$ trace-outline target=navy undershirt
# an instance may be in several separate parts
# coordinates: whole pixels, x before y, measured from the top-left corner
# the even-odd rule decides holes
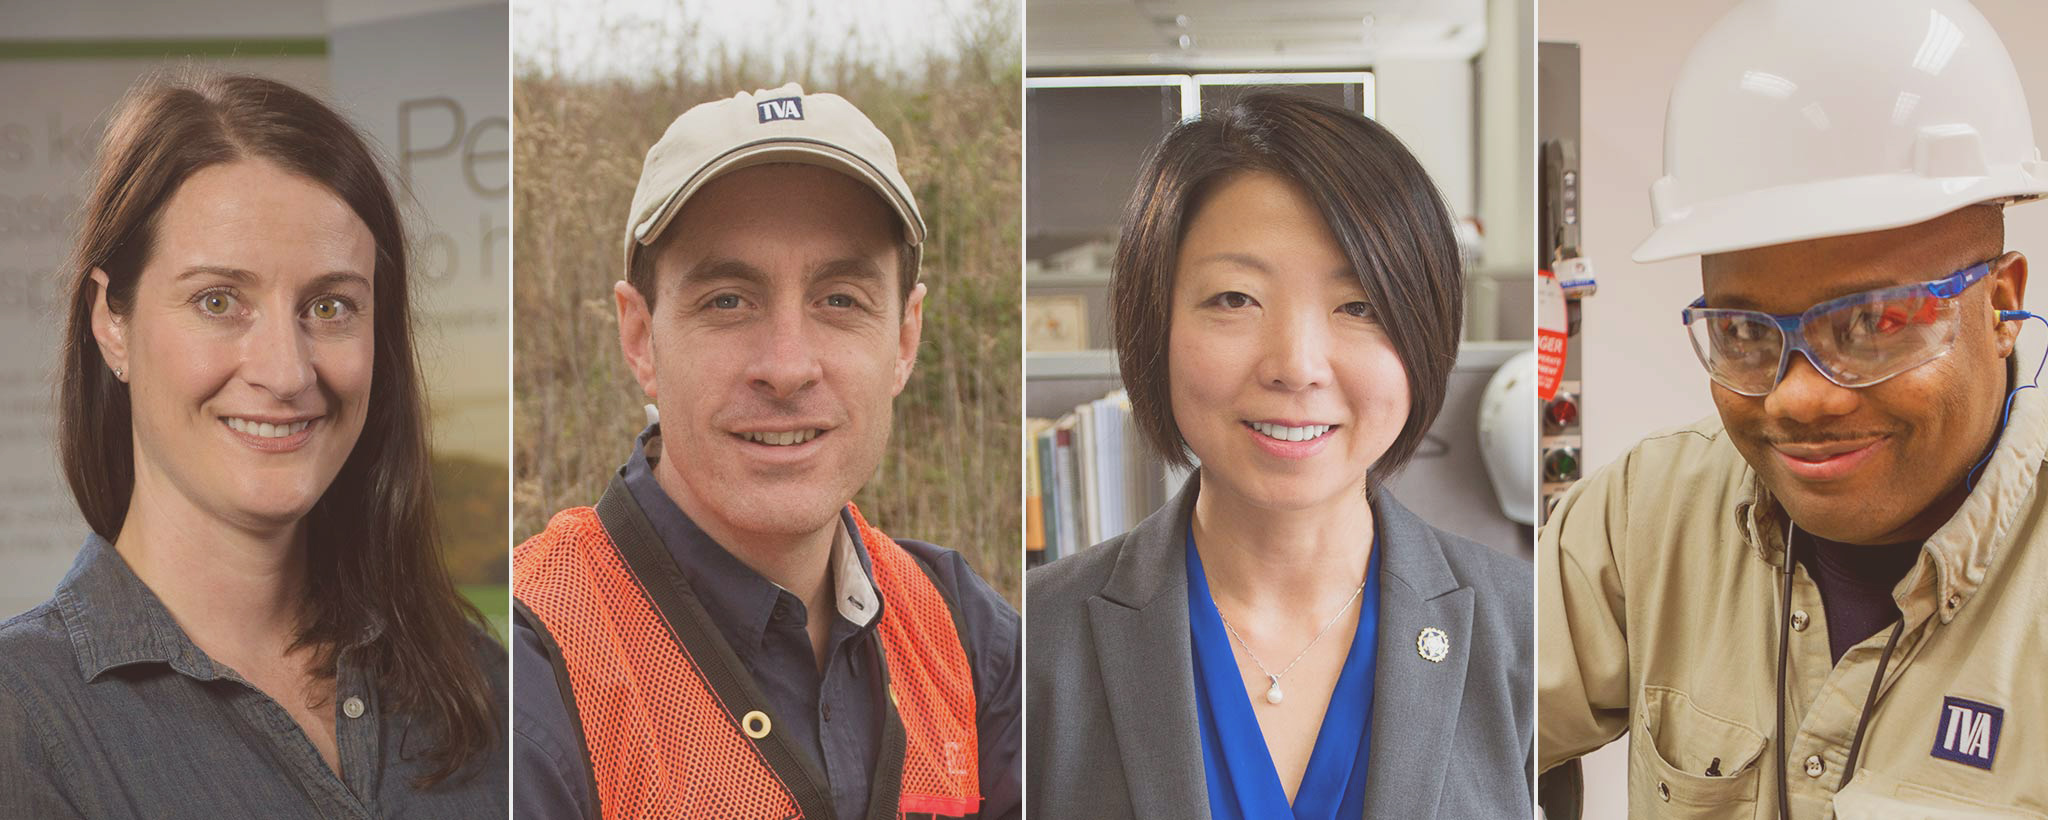
[[[1924,542],[1919,541],[1882,545],[1841,544],[1809,535],[1795,554],[1813,579],[1821,596],[1833,662],[1838,663],[1848,650],[1895,623],[1901,617],[1892,592],[1917,561]]]

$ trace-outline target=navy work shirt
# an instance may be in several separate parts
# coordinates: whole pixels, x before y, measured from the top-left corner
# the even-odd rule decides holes
[[[833,619],[822,673],[806,630],[805,602],[752,570],[710,538],[676,506],[652,473],[660,454],[658,423],[641,434],[621,478],[728,644],[773,707],[777,731],[786,731],[826,775],[837,816],[849,820],[865,816],[883,732],[885,692],[875,665],[882,662],[876,617],[859,626],[840,614]],[[1020,677],[1021,634],[1018,614],[953,551],[914,540],[896,542],[932,567],[940,590],[958,604],[976,696],[980,786],[984,799],[978,818],[1015,818],[1021,816]],[[520,622],[514,626],[514,805],[518,817],[575,818],[598,816],[588,761],[539,636]],[[849,514],[841,512],[863,572],[872,577],[871,564]]]
[[[353,649],[340,652],[333,698],[340,773],[336,775],[284,707],[195,645],[156,596],[105,539],[91,535],[51,600],[0,625],[0,818],[279,818],[378,820],[388,818],[502,818],[506,815],[507,753],[502,733],[459,774],[428,788],[414,788],[413,781],[429,772],[422,744],[431,738],[410,716],[392,710],[377,680]],[[506,693],[505,650],[479,630],[474,637],[475,650],[500,721]]]

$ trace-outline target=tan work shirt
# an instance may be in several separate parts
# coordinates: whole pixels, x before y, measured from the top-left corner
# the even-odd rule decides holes
[[[1889,627],[1832,662],[1821,599],[1805,569],[1794,561],[1784,749],[1776,741],[1774,704],[1786,518],[1714,420],[1647,438],[1621,458],[1567,491],[1541,533],[1538,551],[1539,661],[1538,757],[1544,771],[1631,732],[1628,785],[1630,816],[1669,818],[1776,818],[1774,754],[1785,754],[1792,818],[2048,817],[2048,542],[2048,497],[2038,491],[2048,444],[2048,402],[2039,391],[2025,391],[2015,401],[2012,420],[1973,490],[1953,518],[1936,531],[1894,593],[1905,624],[1871,712],[1855,777],[1838,800],[1835,794]]]

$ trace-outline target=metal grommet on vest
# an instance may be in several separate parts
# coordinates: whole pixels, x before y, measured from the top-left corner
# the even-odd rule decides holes
[[[743,731],[748,737],[757,740],[765,738],[771,733],[772,723],[769,717],[763,712],[759,710],[754,710],[749,712],[742,718],[741,725]]]

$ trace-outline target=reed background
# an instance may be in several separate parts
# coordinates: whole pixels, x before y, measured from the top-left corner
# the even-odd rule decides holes
[[[1021,598],[1020,488],[1021,51],[1015,2],[998,0],[930,15],[925,24],[945,27],[944,45],[909,56],[800,13],[775,38],[711,42],[686,6],[655,21],[618,22],[599,48],[631,48],[633,62],[580,53],[557,13],[523,14],[514,71],[515,187],[514,537],[531,536],[557,509],[594,503],[643,426],[645,401],[619,353],[611,284],[622,278],[621,247],[630,198],[646,151],[678,115],[694,104],[793,81],[849,98],[892,140],[928,227],[921,278],[929,287],[918,367],[896,403],[892,442],[878,473],[855,499],[865,516],[889,534],[951,546],[1015,606]]]

